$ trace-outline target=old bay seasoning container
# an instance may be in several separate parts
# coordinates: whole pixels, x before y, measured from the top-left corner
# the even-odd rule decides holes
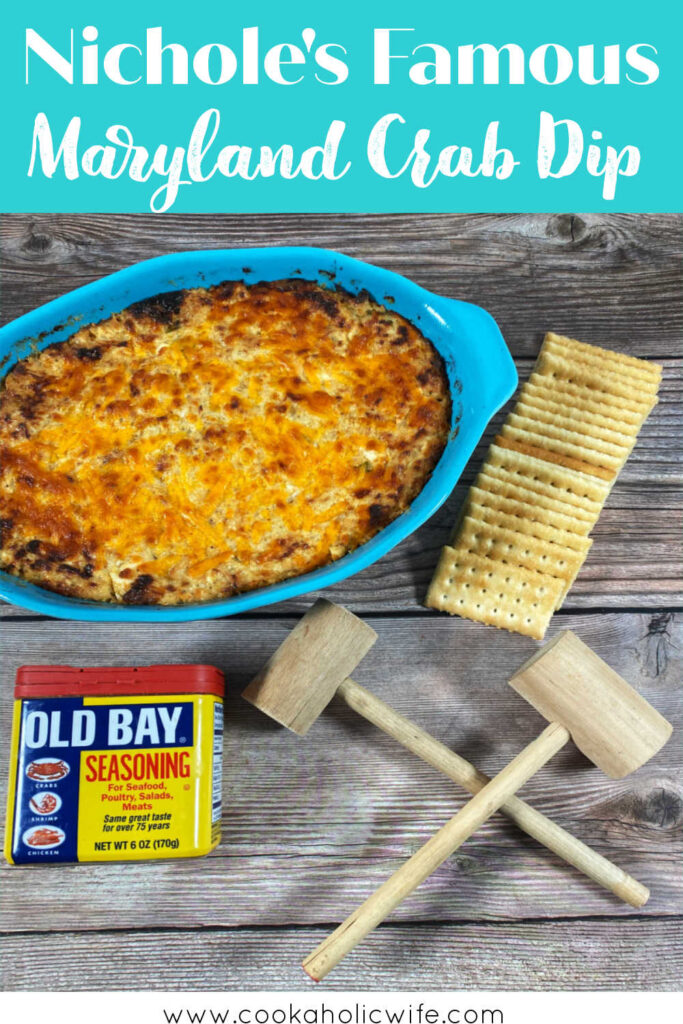
[[[224,675],[209,665],[158,665],[138,668],[76,668],[65,666],[26,666],[18,669],[15,691],[5,855],[11,864],[41,864],[63,861],[109,861],[198,856],[208,853],[220,841]]]

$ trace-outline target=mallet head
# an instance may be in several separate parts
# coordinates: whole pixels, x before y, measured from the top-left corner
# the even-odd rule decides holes
[[[373,629],[348,610],[320,598],[305,615],[242,694],[245,699],[295,733],[303,736],[331,700],[339,686],[351,673],[376,641],[377,635]]]
[[[510,685],[550,721],[564,725],[578,748],[611,778],[622,778],[646,763],[669,739],[673,728],[652,706],[571,631],[564,631],[542,648],[518,670],[510,680]]]

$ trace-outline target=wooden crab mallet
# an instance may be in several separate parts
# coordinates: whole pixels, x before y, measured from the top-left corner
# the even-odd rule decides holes
[[[537,652],[510,680],[510,686],[523,695],[551,724],[468,803],[304,960],[303,967],[315,981],[324,978],[356,944],[368,934],[523,785],[571,739],[585,755],[612,778],[622,778],[637,769],[661,749],[671,734],[672,726],[622,678],[570,631],[565,631]]]
[[[462,757],[399,714],[385,703],[348,677],[378,637],[373,629],[346,609],[321,599],[315,603],[243,693],[245,698],[278,722],[299,735],[304,735],[335,695],[365,718],[391,736],[408,749],[472,793],[478,793],[491,780]],[[644,905],[649,895],[647,888],[612,863],[517,797],[512,796],[500,809],[523,830],[592,879],[635,908]]]

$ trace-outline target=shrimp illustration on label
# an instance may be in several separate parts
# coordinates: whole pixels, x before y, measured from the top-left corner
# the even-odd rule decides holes
[[[39,815],[48,815],[57,813],[62,805],[62,799],[58,794],[48,791],[37,791],[31,798],[29,802],[30,810]]]

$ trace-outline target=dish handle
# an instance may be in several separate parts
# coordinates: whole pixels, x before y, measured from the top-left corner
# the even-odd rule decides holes
[[[456,374],[467,372],[467,376],[476,378],[478,391],[477,399],[487,410],[489,419],[514,393],[518,384],[518,374],[508,347],[494,318],[484,309],[476,305],[459,300],[432,295],[430,304],[432,311],[450,327],[452,336],[457,348],[454,352],[454,366]]]

